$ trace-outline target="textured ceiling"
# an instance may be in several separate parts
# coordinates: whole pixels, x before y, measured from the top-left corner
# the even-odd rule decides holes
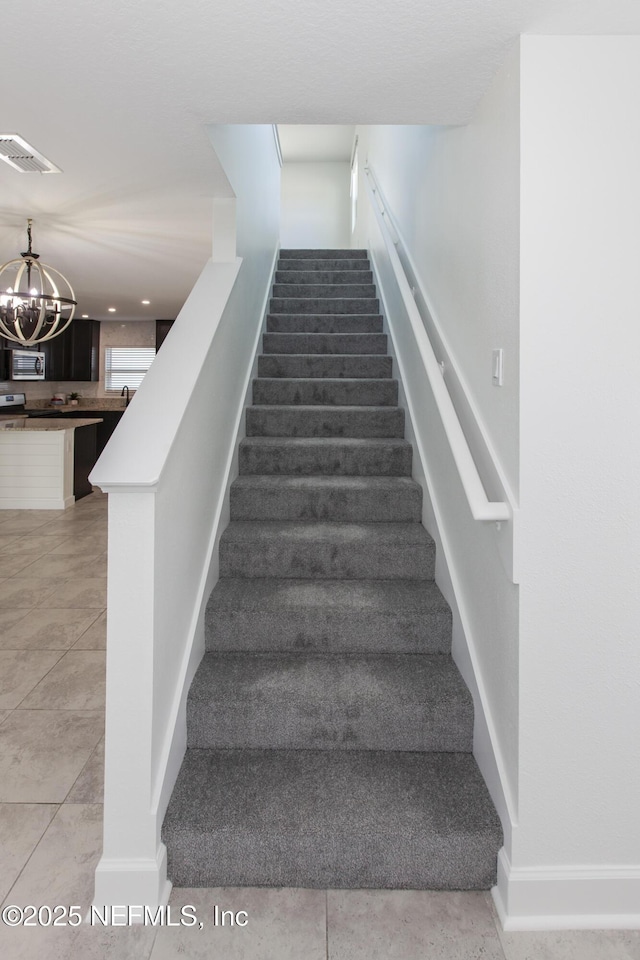
[[[67,273],[76,287],[82,313],[113,320],[106,307],[117,306],[115,318],[170,317],[176,314],[209,253],[211,199],[221,175],[203,126],[210,122],[277,122],[285,124],[418,123],[464,123],[518,33],[640,33],[639,0],[349,0],[239,0],[225,4],[201,0],[115,0],[97,5],[68,0],[13,0],[2,8],[3,54],[0,63],[0,132],[21,134],[65,172],[59,175],[21,175],[0,162],[0,263],[24,249],[25,217],[34,217],[35,247],[47,262]]]

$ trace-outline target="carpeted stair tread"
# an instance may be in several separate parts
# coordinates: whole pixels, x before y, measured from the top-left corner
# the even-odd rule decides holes
[[[266,331],[270,333],[383,333],[383,320],[381,314],[347,314],[337,315],[315,314],[298,315],[294,314],[267,314]]]
[[[398,383],[396,379],[330,378],[263,378],[253,380],[253,405],[284,405],[300,404],[304,405],[373,406],[396,406],[398,401]]]
[[[292,298],[301,299],[316,298],[321,301],[325,299],[357,299],[364,298],[375,299],[375,287],[372,283],[364,284],[350,283],[328,284],[318,283],[274,283],[273,288],[273,299]]]
[[[279,253],[280,258],[286,260],[294,259],[311,260],[368,260],[368,251],[363,249],[319,249],[315,248],[311,249],[282,248]]]
[[[368,258],[357,259],[305,258],[289,258],[281,256],[277,264],[277,271],[282,273],[290,271],[297,272],[322,272],[329,271],[354,272],[358,273],[364,270],[369,270],[370,266]]]
[[[345,523],[314,521],[232,521],[220,537],[220,577],[245,577],[379,579],[406,579],[433,580],[435,567],[435,544],[422,525],[414,523]]]
[[[473,737],[473,705],[471,696],[456,667],[449,657],[407,654],[259,653],[205,653],[191,686],[187,703],[188,746],[196,748],[394,750],[451,752],[471,750]]]
[[[391,356],[381,355],[353,355],[327,354],[323,355],[293,354],[263,354],[258,356],[258,376],[270,377],[341,378],[359,378],[370,379],[391,378],[393,374],[393,362]]]
[[[277,437],[246,437],[239,445],[239,474],[302,475],[403,476],[411,475],[412,447],[406,440],[396,438],[299,438]]]
[[[299,437],[350,437],[354,438],[391,437],[402,438],[404,434],[404,410],[398,407],[364,406],[333,406],[329,408],[323,405],[310,406],[299,404],[294,406],[284,405],[264,405],[248,408],[246,419],[246,436]]]
[[[467,889],[488,889],[496,882],[496,853],[502,841],[500,824],[474,760],[470,754],[387,751],[317,750],[188,750],[165,819],[162,836],[169,850],[169,875],[177,886],[282,886],[316,888]]]
[[[269,308],[269,313],[279,313],[344,314],[379,314],[379,299],[372,297],[327,296],[323,298],[318,296],[300,297],[289,296],[271,297]]]
[[[421,522],[422,490],[414,480],[408,477],[342,477],[332,476],[288,477],[268,476],[243,476],[236,478],[230,489],[231,520],[295,520],[349,522]]]
[[[351,270],[337,269],[288,269],[282,270],[278,267],[275,276],[275,284],[291,283],[296,284],[373,284],[373,271],[366,269]]]
[[[355,334],[343,333],[337,334],[315,333],[264,333],[263,338],[263,352],[277,354],[387,354],[387,334],[367,334],[361,333]]]
[[[449,655],[451,646],[451,610],[434,581],[398,580],[325,580],[257,578],[250,579],[220,579],[209,598],[205,614],[206,650],[286,651],[416,653]]]

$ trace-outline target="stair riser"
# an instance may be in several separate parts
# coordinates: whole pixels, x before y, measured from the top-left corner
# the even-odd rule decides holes
[[[402,654],[428,654],[449,655],[451,646],[451,614],[445,611],[416,615],[399,610],[377,611],[337,612],[327,609],[307,612],[287,610],[284,614],[261,610],[214,610],[208,610],[205,620],[206,649],[210,651],[259,651],[353,653],[382,652]]]
[[[369,270],[333,270],[317,269],[313,270],[295,269],[277,270],[274,281],[278,284],[338,284],[373,284],[373,273]]]
[[[371,446],[368,450],[348,448],[327,444],[321,448],[312,446],[299,446],[294,449],[276,445],[266,448],[253,444],[250,439],[241,442],[239,450],[239,471],[241,475],[293,475],[304,476],[315,475],[372,476],[411,476],[412,449],[410,445],[395,446],[391,448]]]
[[[358,299],[362,298],[375,299],[376,291],[373,284],[300,284],[289,283],[285,284],[273,284],[273,299],[292,298],[298,299],[317,298],[322,301],[329,299]]]
[[[260,378],[253,381],[253,404],[258,405],[281,405],[372,406],[396,406],[398,399],[398,385],[396,380],[389,379],[377,380],[361,380],[338,379],[333,381],[313,379]]]
[[[208,654],[201,664],[190,691],[187,708],[188,748],[245,749],[393,750],[450,752],[471,751],[473,743],[473,702],[455,666],[446,658],[390,656],[286,655]]]
[[[263,353],[268,354],[310,354],[321,355],[344,354],[359,354],[382,355],[387,353],[387,336],[383,334],[346,334],[266,333],[263,337]]]
[[[273,297],[270,301],[269,313],[323,314],[339,315],[344,314],[379,314],[379,300],[375,298],[364,297],[360,298],[336,297],[323,298],[311,295],[307,297],[295,297],[291,296],[279,297]]]
[[[355,378],[370,379],[391,378],[393,371],[392,358],[387,356],[342,356],[320,355],[261,355],[258,359],[258,376],[271,378],[278,377],[325,378]]]
[[[280,250],[280,258],[284,260],[320,260],[324,259],[333,260],[368,260],[368,252],[365,250],[349,249],[351,250],[337,249],[298,249],[284,248]]]
[[[261,578],[384,579],[401,579],[430,580],[434,579],[435,551],[432,543],[399,543],[381,544],[374,550],[359,543],[343,543],[324,540],[303,543],[297,542],[253,540],[228,541],[223,533],[220,543],[220,576],[236,578]]]
[[[284,315],[268,315],[266,328],[267,332],[288,333],[382,333],[383,329],[382,315],[338,315],[334,316],[314,315]]]
[[[232,484],[230,494],[231,519],[240,521],[263,520],[281,520],[349,522],[420,522],[422,497],[420,487],[412,487],[396,494],[390,490],[380,493],[377,489],[369,490],[365,489],[333,490],[309,486],[305,489],[292,489],[289,485],[283,490],[272,488],[266,490],[262,484],[252,489],[247,485]]]
[[[404,411],[396,408],[358,409],[346,409],[332,410],[325,407],[307,407],[301,408],[275,407],[263,408],[249,407],[246,416],[246,436],[251,437],[267,437],[366,438],[402,438],[404,434]]]
[[[424,712],[420,707],[398,709],[395,715],[389,710],[382,719],[370,713],[379,706],[368,703],[359,723],[330,723],[330,716],[302,719],[304,702],[288,700],[284,703],[261,705],[263,709],[253,709],[243,701],[232,706],[227,701],[218,709],[215,700],[208,704],[190,702],[187,710],[188,747],[192,749],[332,749],[438,751],[450,753],[470,751],[473,741],[471,720],[467,735],[455,738],[451,733],[454,724],[467,718],[464,705],[456,709],[450,703],[448,721],[442,718],[427,729],[418,725]],[[273,715],[278,717],[278,726],[273,728]],[[268,719],[271,727],[269,734],[264,732]]]
[[[342,273],[357,273],[370,270],[369,258],[352,260],[342,259],[315,259],[309,258],[303,261],[299,259],[280,259],[277,265],[277,273],[295,272],[322,273],[338,271]]]

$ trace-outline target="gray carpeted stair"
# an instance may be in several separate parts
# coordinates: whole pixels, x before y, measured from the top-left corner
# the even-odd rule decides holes
[[[349,270],[338,269],[330,270],[317,268],[309,270],[304,269],[300,270],[292,269],[278,270],[275,275],[275,284],[289,283],[298,284],[373,284],[373,275],[371,271],[353,269]]]
[[[241,442],[239,449],[240,473],[245,474],[321,475],[388,476],[407,476],[411,475],[412,447],[406,440],[391,438],[370,439],[352,438],[326,438],[248,437]]]
[[[378,652],[416,654],[449,654],[451,642],[451,611],[434,581],[394,580],[327,580],[265,578],[261,579],[222,579],[213,592],[205,614],[207,649],[223,651],[326,651],[356,653]]]
[[[421,522],[422,489],[409,477],[377,477],[315,476],[302,477],[257,475],[238,477],[231,488],[230,503],[232,520],[322,520],[338,522]]]
[[[344,377],[351,378],[390,378],[392,374],[392,357],[385,355],[304,355],[287,354],[281,355],[271,354],[258,357],[258,377],[310,377],[335,379]]]
[[[247,412],[246,431],[248,436],[315,437],[349,437],[353,438],[392,437],[401,438],[404,434],[404,411],[395,407],[363,407],[332,406],[331,410],[318,404],[312,406],[297,404],[295,406],[271,405],[250,408]]]
[[[274,333],[382,333],[383,329],[383,320],[381,315],[377,314],[332,315],[296,314],[268,314],[267,319],[267,332]]]
[[[497,853],[502,841],[500,823],[472,755],[474,704],[451,657],[451,611],[434,581],[435,545],[421,524],[422,490],[411,477],[412,449],[404,438],[404,421],[366,251],[281,250],[244,439],[239,448],[239,475],[230,488],[231,521],[219,540],[220,577],[205,611],[205,654],[190,689],[187,708],[188,749],[163,825],[171,880],[180,886],[267,885],[313,887],[485,889],[495,882]]]
[[[385,334],[365,333],[350,333],[346,332],[337,334],[321,333],[265,333],[263,339],[265,353],[286,354],[387,354],[387,338]]]
[[[398,399],[398,385],[396,380],[388,379],[338,378],[334,379],[324,378],[320,380],[316,378],[259,378],[253,381],[253,403],[258,405],[263,404],[283,404],[375,406],[396,406]]]

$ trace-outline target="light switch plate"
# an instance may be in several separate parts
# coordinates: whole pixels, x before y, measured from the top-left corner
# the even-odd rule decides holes
[[[493,385],[502,387],[503,383],[503,349],[496,349],[492,351],[492,381]]]

